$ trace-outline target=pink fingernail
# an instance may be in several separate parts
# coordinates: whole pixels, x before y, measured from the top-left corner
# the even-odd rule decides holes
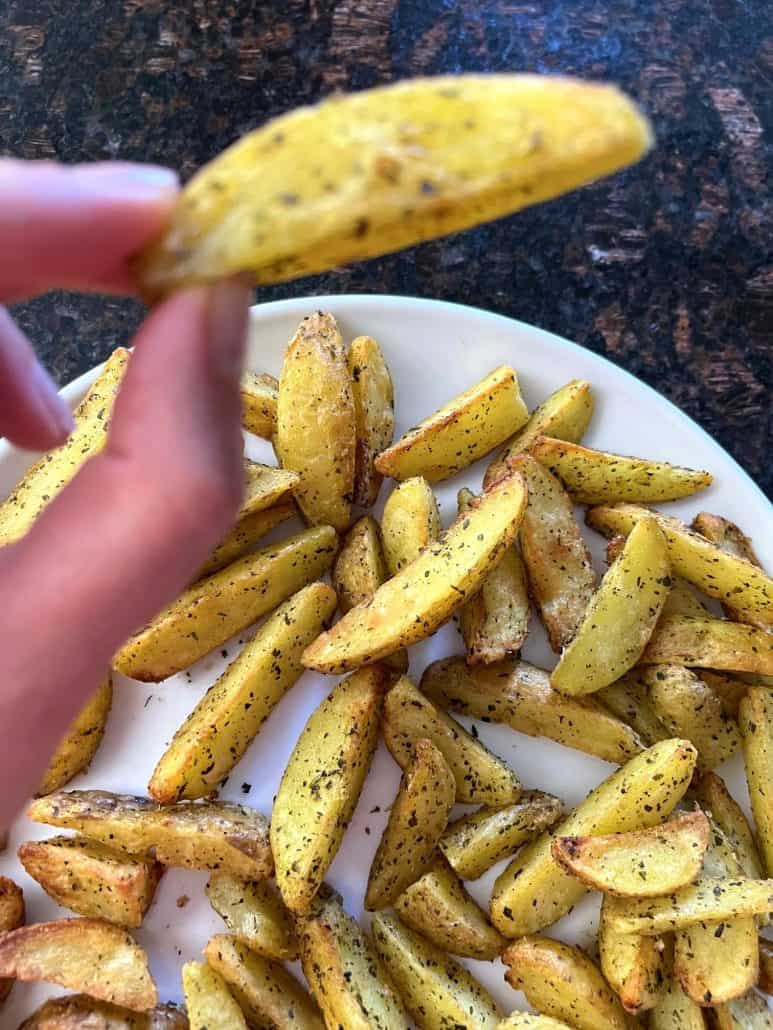
[[[242,371],[247,329],[248,313],[252,293],[251,289],[238,279],[234,278],[219,283],[210,288],[208,306],[208,317],[213,359],[222,375],[230,379],[238,379]]]
[[[32,367],[29,377],[30,392],[38,409],[39,416],[49,427],[53,438],[62,441],[73,431],[74,423],[72,414],[66,403],[58,393],[55,384],[43,367],[36,362]]]
[[[179,178],[173,170],[161,166],[120,162],[100,162],[90,165],[86,164],[75,167],[74,172],[83,183],[91,189],[97,189],[123,193],[139,193],[143,195],[174,192],[179,188]]]

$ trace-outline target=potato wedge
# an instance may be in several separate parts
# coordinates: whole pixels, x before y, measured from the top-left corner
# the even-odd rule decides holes
[[[615,503],[620,501],[648,503],[675,500],[689,496],[711,484],[713,478],[711,473],[684,468],[667,463],[613,454],[584,447],[577,443],[540,435],[529,449],[531,454],[561,480],[575,503],[594,504]]]
[[[717,1030],[770,1030],[773,1026],[773,1015],[768,1004],[757,992],[751,990],[743,996],[725,1004],[719,1005],[712,1011]]]
[[[222,934],[211,937],[204,951],[207,963],[223,978],[245,1014],[249,1026],[277,1030],[324,1030],[324,1023],[316,1006],[305,989],[282,965],[259,955],[232,936]]]
[[[376,665],[361,670],[338,683],[307,721],[287,764],[274,803],[270,831],[271,845],[276,865],[276,879],[285,905],[297,915],[307,912],[340,845],[364,784],[378,739],[379,722],[387,679],[385,667]]]
[[[490,722],[502,722],[530,736],[544,737],[618,764],[643,750],[643,743],[631,728],[612,715],[592,698],[577,699],[559,694],[550,686],[550,674],[521,660],[510,660],[488,666],[469,667],[463,657],[452,657],[432,663],[423,673],[420,689],[438,705],[464,715]]]
[[[37,881],[54,901],[77,914],[131,928],[139,927],[153,900],[163,869],[161,865],[149,859],[134,857],[111,847],[80,837],[59,836],[47,840],[23,842],[18,849],[18,857],[26,872]]]
[[[392,379],[382,351],[377,342],[369,336],[359,336],[352,341],[347,357],[347,362],[351,378],[355,412],[356,440],[354,502],[368,509],[375,504],[383,478],[374,467],[375,458],[392,443],[394,430],[394,397]]]
[[[145,798],[94,790],[56,792],[33,802],[26,815],[34,821],[62,828],[76,830],[92,840],[144,857],[154,850],[156,859],[164,865],[207,870],[223,869],[245,878],[261,879],[272,875],[273,866],[266,818],[250,807],[220,801],[184,802],[168,806],[160,806]]]
[[[483,960],[492,960],[499,956],[507,942],[492,926],[486,915],[468,893],[461,880],[444,858],[440,856],[432,867],[406,889],[395,902],[395,909],[402,922],[442,949],[455,955]]]
[[[490,903],[490,913],[494,926],[507,936],[513,937],[535,932],[549,925],[566,914],[585,892],[585,886],[567,874],[555,863],[550,850],[553,835],[561,836],[623,832],[657,825],[668,817],[687,789],[695,766],[697,753],[689,741],[674,739],[661,742],[635,757],[601,784],[560,824],[523,848],[496,881]]]
[[[407,769],[414,758],[416,743],[426,737],[440,751],[454,777],[456,785],[456,800],[461,803],[474,804],[506,805],[518,801],[521,793],[520,784],[515,774],[506,763],[468,733],[460,724],[438,709],[415,687],[407,677],[402,677],[388,692],[384,706],[382,728],[385,742],[395,760],[402,769]]]
[[[271,440],[275,431],[278,390],[278,382],[273,376],[246,371],[242,374],[241,387],[242,413],[242,427],[260,438]]]
[[[498,1025],[497,1030],[571,1030],[568,1024],[543,1015],[520,1012],[514,1012]]]
[[[370,600],[388,575],[378,523],[371,515],[365,515],[354,524],[344,539],[332,572],[333,583],[342,613],[346,613],[357,605]]]
[[[113,699],[112,678],[108,675],[74,720],[51,758],[38,790],[38,794],[46,794],[58,790],[87,768],[94,757],[103,738]]]
[[[763,568],[754,550],[752,542],[736,524],[720,516],[701,511],[693,520],[691,527],[693,531],[705,537],[727,553],[749,562],[758,568]],[[745,621],[730,603],[723,605],[726,616],[736,621]]]
[[[243,499],[238,514],[240,518],[265,510],[286,499],[293,493],[300,483],[300,475],[292,470],[265,465],[245,459],[244,464],[245,483]]]
[[[773,780],[773,695],[764,687],[750,687],[739,708],[739,724],[742,740],[744,761],[752,811],[756,825],[757,835],[765,869],[770,876],[773,871],[773,795],[771,791]]]
[[[595,963],[580,949],[546,937],[525,936],[509,946],[501,958],[508,968],[504,978],[514,989],[523,991],[530,1004],[543,1014],[568,1021],[578,1030],[630,1030],[637,1024],[624,1010],[618,998],[610,988]]]
[[[723,833],[739,864],[740,873],[749,878],[760,879],[765,876],[763,865],[752,829],[743,811],[730,794],[723,779],[713,772],[707,770],[692,786],[691,793]]]
[[[158,999],[155,985],[149,973],[146,954],[126,930],[100,920],[88,919],[63,919],[21,927],[0,936],[0,975],[26,981],[53,983],[135,1011],[146,1011],[156,1005]]]
[[[496,1003],[477,980],[462,966],[440,949],[403,926],[395,916],[377,912],[372,918],[372,932],[375,949],[411,1016],[421,1030],[447,1030],[452,1027],[474,1028],[478,1030],[496,1030],[503,1014]]]
[[[661,740],[668,739],[670,735],[658,717],[649,699],[649,690],[638,669],[633,669],[611,684],[597,692],[592,700],[599,702],[615,716],[628,724],[631,728],[648,747]]]
[[[678,664],[690,667],[705,667],[720,670],[757,673],[773,675],[773,631],[744,624],[706,617],[700,618],[676,616],[662,622],[655,631],[641,658],[642,664]]]
[[[745,696],[749,683],[745,682],[742,676],[752,674],[740,674],[736,676],[730,673],[725,673],[704,669],[697,669],[697,673],[700,678],[720,700],[725,717],[737,721],[739,707],[741,699]]]
[[[274,445],[283,467],[299,474],[300,480],[293,492],[304,515],[312,525],[329,524],[341,532],[349,526],[354,486],[356,435],[355,411],[351,380],[342,338],[334,316],[318,311],[302,321],[285,354],[279,384]]]
[[[514,475],[499,481],[466,513],[412,562],[379,588],[371,601],[351,610],[331,629],[305,650],[304,665],[326,673],[343,672],[380,659],[429,636],[479,589],[484,579],[514,540],[526,503],[525,483],[520,476]]]
[[[162,1004],[142,1013],[137,1012],[92,998],[84,994],[75,994],[49,999],[21,1024],[18,1030],[189,1030],[189,1023],[183,1010],[172,1004]]]
[[[476,880],[501,860],[512,855],[515,850],[558,821],[563,813],[563,805],[559,798],[537,791],[525,791],[518,802],[502,808],[483,808],[463,816],[450,824],[440,839],[438,846],[451,866],[463,880]]]
[[[224,921],[229,932],[249,948],[267,957],[281,961],[294,961],[299,955],[298,944],[292,920],[276,891],[265,880],[253,881],[245,880],[223,871],[217,871],[212,874],[206,886],[206,894],[213,909]]]
[[[188,962],[182,966],[182,979],[185,1003],[190,1030],[247,1030],[247,1024],[243,1012],[231,993],[223,977],[206,963]]]
[[[320,1008],[328,1030],[338,1030],[344,1026],[348,1030],[403,1030],[408,1022],[401,1000],[380,967],[380,963],[372,944],[353,918],[346,914],[339,895],[324,886],[315,899],[310,914],[301,923],[301,958],[303,970],[312,994]]]
[[[773,941],[767,938],[760,936],[759,941],[759,951],[760,967],[758,987],[768,995],[773,994]]]
[[[690,530],[681,520],[650,509],[629,504],[619,504],[611,506],[601,505],[590,509],[586,518],[588,525],[610,537],[622,533],[627,535],[641,518],[655,518],[664,534],[673,573],[691,582],[709,596],[730,603],[743,621],[762,626],[773,626],[773,580],[760,569],[745,560],[727,552],[701,535]]]
[[[337,540],[335,532],[330,526],[319,525],[241,559],[189,588],[150,623],[131,638],[114,659],[114,669],[131,678],[148,682],[158,682],[186,668],[270,611],[306,584],[323,574],[333,561]]]
[[[592,836],[555,836],[551,846],[552,856],[562,868],[593,889],[621,897],[654,897],[673,892],[694,882],[699,876],[708,842],[709,824],[704,814],[699,811],[680,814],[658,826],[622,833]]]
[[[706,1025],[702,1009],[685,994],[677,980],[668,979],[654,1008],[649,1014],[649,1030],[706,1030]]]
[[[624,1009],[634,1015],[651,1009],[656,1006],[664,985],[664,961],[662,943],[659,939],[635,934],[619,934],[610,927],[605,915],[605,902],[602,901],[598,932],[599,964],[605,979],[618,996]]]
[[[23,925],[25,918],[25,907],[22,889],[13,880],[0,875],[0,935],[16,929]],[[13,986],[13,979],[0,979],[0,1008],[8,996]]]
[[[693,588],[684,579],[674,576],[668,596],[661,612],[661,620],[665,621],[672,616],[680,616],[684,615],[701,618],[707,616],[708,610],[695,594]],[[625,537],[619,538],[624,541]]]
[[[388,822],[371,865],[365,897],[365,908],[371,912],[391,905],[405,888],[412,884],[431,866],[437,845],[447,824],[449,814],[455,802],[456,788],[455,780],[441,752],[428,739],[420,739],[415,743],[413,756],[403,775],[400,787],[391,808]]]
[[[274,505],[269,508],[242,517],[216,548],[212,552],[209,558],[199,571],[196,579],[202,579],[224,568],[251,550],[255,544],[277,526],[297,515],[298,509],[292,500]]]
[[[433,491],[425,479],[419,476],[398,484],[388,497],[382,514],[381,531],[385,558],[389,574],[394,575],[417,558],[421,551],[439,537],[441,529],[439,510]]]
[[[664,536],[654,519],[637,522],[629,535],[620,558],[608,569],[597,591],[591,599],[574,638],[564,650],[550,678],[551,685],[563,694],[577,695],[591,693],[613,682],[635,665],[642,655],[655,627],[670,586],[670,570]]]

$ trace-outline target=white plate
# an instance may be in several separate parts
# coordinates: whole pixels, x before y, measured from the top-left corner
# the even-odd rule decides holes
[[[666,507],[688,519],[701,509],[723,513],[751,534],[761,560],[773,568],[771,509],[765,497],[738,465],[692,421],[650,388],[602,358],[552,334],[500,316],[442,302],[375,296],[314,297],[268,304],[253,308],[249,368],[279,374],[284,348],[301,317],[319,307],[335,313],[346,339],[365,332],[380,340],[395,380],[398,433],[403,431],[502,362],[515,366],[529,408],[571,378],[587,378],[593,386],[597,409],[586,439],[590,445],[712,470],[716,483],[693,499]],[[169,738],[227,663],[219,652],[161,685],[142,685],[116,678],[114,707],[103,744],[90,770],[70,785],[144,794],[149,777]],[[180,964],[199,957],[208,936],[224,928],[204,897],[205,874],[171,870],[163,878],[154,905],[137,937],[147,949],[162,1000],[181,1000]],[[269,815],[282,770],[306,718],[329,690],[332,680],[307,672],[272,715],[220,793],[225,799],[249,803]],[[548,741],[532,739],[503,727],[479,725],[481,739],[508,760],[526,785],[556,793],[573,806],[614,767]],[[328,879],[343,894],[348,911],[359,917],[367,872],[399,779],[397,766],[381,745],[359,805]],[[14,850],[23,839],[49,837],[53,831],[20,818],[12,830],[8,851],[0,859],[0,871],[23,885],[30,922],[66,916],[19,867]],[[47,996],[61,992],[47,985],[17,984],[2,1015],[2,1026],[13,1027]],[[598,901],[591,897],[548,932],[585,945],[592,940]],[[411,652],[411,673],[417,677],[429,661],[461,649],[455,628],[447,626]],[[436,489],[445,525],[455,516],[455,492],[463,485],[479,489],[485,461]],[[523,1005],[523,999],[504,984],[500,964],[468,963],[506,1009]],[[6,495],[30,461],[30,455],[0,448],[0,496]],[[524,656],[540,665],[554,663],[540,626],[533,624]],[[741,803],[748,803],[740,762],[736,759],[724,771]],[[97,373],[95,369],[63,390],[65,398],[75,405]],[[270,446],[249,436],[246,450],[252,458],[274,461]],[[497,869],[471,886],[472,893],[485,905]],[[588,533],[599,569],[603,570],[601,539]],[[226,646],[231,660],[243,636]],[[176,905],[183,896],[191,899],[181,909]]]

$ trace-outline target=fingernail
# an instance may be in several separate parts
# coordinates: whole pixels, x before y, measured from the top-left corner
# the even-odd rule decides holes
[[[77,166],[77,174],[92,187],[100,187],[114,191],[140,192],[144,194],[153,193],[176,192],[179,187],[179,179],[176,173],[171,169],[160,166],[145,164],[135,164],[123,162],[99,162],[94,164]]]
[[[41,419],[47,423],[50,428],[53,438],[62,441],[71,433],[74,427],[73,416],[68,406],[58,393],[55,384],[43,367],[36,362],[31,368],[29,379],[30,391],[35,400]]]
[[[235,277],[221,282],[211,287],[209,291],[208,312],[208,323],[211,340],[213,361],[221,374],[228,379],[238,379],[242,371],[247,332],[248,312],[252,294],[251,288]]]

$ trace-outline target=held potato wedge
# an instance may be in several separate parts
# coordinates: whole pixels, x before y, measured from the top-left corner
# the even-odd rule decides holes
[[[669,978],[655,1006],[649,1015],[649,1026],[651,1030],[706,1030],[706,1025],[702,1009],[684,993],[678,981]]]
[[[404,435],[376,458],[375,467],[381,474],[400,480],[422,476],[431,483],[446,479],[472,464],[521,428],[528,419],[528,412],[521,396],[516,372],[510,367],[503,364],[492,371],[477,383],[455,397]]]
[[[242,517],[216,548],[199,571],[196,579],[202,579],[224,568],[251,550],[255,544],[277,526],[297,515],[298,509],[292,500],[274,505],[269,508]]]
[[[370,911],[384,908],[392,904],[401,892],[420,877],[432,863],[436,847],[447,824],[449,814],[455,802],[456,782],[441,752],[427,738],[415,742],[413,757],[404,773],[398,793],[391,807],[388,822],[371,865],[365,897],[365,908]]]
[[[670,735],[658,717],[650,701],[648,688],[638,670],[635,668],[613,683],[597,692],[593,699],[599,702],[614,715],[629,725],[636,734],[649,746],[661,740],[667,739]]]
[[[583,447],[576,443],[544,436],[538,437],[530,449],[531,454],[561,480],[575,503],[593,504],[614,503],[622,501],[648,503],[675,500],[686,497],[710,485],[713,478],[710,473],[676,466],[666,463],[608,453]]]
[[[346,535],[333,568],[332,579],[342,613],[346,613],[358,604],[369,601],[388,576],[378,523],[372,516],[366,515],[357,521]]]
[[[276,427],[274,445],[283,467],[300,474],[294,493],[302,512],[312,525],[329,524],[341,532],[349,526],[354,485],[356,436],[354,399],[343,342],[335,319],[329,314],[317,312],[302,321],[285,354],[279,384]]]
[[[730,794],[723,779],[712,771],[706,771],[692,786],[691,793],[721,831],[737,859],[742,875],[754,879],[760,879],[764,877],[763,865],[752,829],[743,811]]]
[[[739,707],[739,723],[742,739],[744,762],[752,810],[764,866],[769,876],[773,874],[773,783],[773,694],[763,687],[751,687]]]
[[[515,774],[505,762],[490,751],[454,720],[436,708],[404,675],[388,692],[384,706],[382,728],[385,742],[393,757],[402,769],[407,769],[413,758],[417,741],[427,738],[440,751],[455,779],[457,802],[471,804],[507,805],[517,801],[521,793],[520,784]]]
[[[158,999],[155,985],[149,973],[146,953],[124,929],[99,920],[89,919],[63,919],[23,927],[0,936],[0,975],[26,981],[53,983],[135,1011],[146,1011],[156,1005]]]
[[[628,537],[622,554],[608,570],[590,602],[574,637],[562,653],[558,664],[551,674],[551,685],[560,692],[572,695],[591,693],[613,682],[630,669],[639,660],[655,627],[670,586],[670,570],[664,536],[653,518],[638,522]]]
[[[306,584],[323,574],[333,561],[336,548],[336,533],[329,525],[312,528],[241,559],[189,588],[150,623],[131,638],[114,659],[114,668],[125,675],[141,681],[158,682],[186,668],[264,615]]]
[[[305,650],[304,665],[326,673],[342,672],[380,659],[429,636],[479,589],[484,579],[512,543],[519,526],[526,503],[525,483],[519,475],[513,475],[499,481],[466,513],[413,561],[379,588],[372,600],[351,610],[331,629]]]
[[[543,1015],[523,1012],[514,1012],[498,1025],[497,1030],[571,1030],[568,1024]]]
[[[562,868],[595,890],[624,897],[654,897],[672,892],[695,881],[700,873],[709,835],[709,824],[704,814],[699,811],[678,815],[658,826],[631,832],[593,836],[558,836],[553,839],[550,852]]]
[[[660,742],[634,758],[600,785],[557,827],[523,848],[496,881],[490,903],[490,913],[494,926],[507,936],[513,937],[543,929],[567,913],[585,892],[585,886],[559,868],[551,853],[551,837],[622,832],[658,825],[668,817],[687,789],[695,767],[696,751],[687,740],[672,739]]]
[[[266,440],[271,440],[275,431],[278,390],[278,382],[273,376],[246,371],[242,374],[241,387],[242,413],[242,425],[244,429]]]
[[[658,626],[640,660],[645,664],[676,664],[692,667],[705,667],[712,669],[773,675],[773,631],[744,624],[706,617],[702,618],[675,616],[664,621]]]
[[[76,830],[91,839],[145,857],[152,851],[163,865],[206,870],[226,869],[239,877],[259,879],[271,876],[273,869],[267,822],[263,815],[249,807],[220,801],[184,802],[167,806],[160,806],[145,798],[94,790],[61,791],[33,801],[27,813],[31,820],[62,828]]]
[[[265,124],[222,154],[188,183],[163,235],[151,244],[136,264],[137,281],[146,297],[157,297],[183,285],[213,281],[247,271],[256,283],[279,282],[390,252],[508,214],[601,177],[637,160],[652,145],[649,124],[631,102],[614,87],[569,79],[529,75],[468,75],[419,79],[329,99],[315,107],[304,107]]]
[[[139,927],[153,900],[163,869],[159,864],[151,860],[132,856],[108,846],[79,837],[58,836],[48,840],[23,842],[18,849],[19,860],[28,874],[41,885],[48,895],[60,905],[78,914],[132,928]]]
[[[271,958],[282,961],[293,961],[298,958],[298,945],[292,920],[276,892],[266,881],[251,881],[238,878],[227,872],[219,871],[212,874],[206,887],[206,893],[212,907],[224,921],[230,933],[252,950]]]
[[[18,1030],[189,1030],[189,1023],[184,1012],[174,1004],[162,1004],[142,1013],[137,1012],[92,998],[83,993],[49,999],[21,1024]]]
[[[408,1022],[401,1000],[384,974],[372,945],[355,920],[344,912],[340,896],[323,887],[313,904],[312,909],[301,925],[301,958],[303,970],[312,994],[320,1008],[328,1030],[338,1030],[344,1026],[348,1030],[403,1030]]]
[[[276,865],[276,880],[285,904],[296,916],[307,911],[340,845],[364,784],[378,739],[379,723],[387,677],[385,667],[376,665],[358,671],[339,683],[310,717],[292,752],[276,795],[270,827],[271,845]]]
[[[415,559],[425,547],[438,538],[441,530],[440,517],[436,499],[431,488],[425,479],[419,476],[405,480],[396,486],[387,499],[382,515],[381,530],[386,563],[390,575],[394,575]]]
[[[432,663],[423,673],[420,689],[437,704],[460,714],[490,722],[502,722],[519,731],[535,737],[544,737],[618,764],[643,750],[643,744],[630,727],[607,711],[592,698],[573,698],[559,694],[550,686],[550,674],[521,660],[511,660],[488,666],[469,667],[463,657],[452,657]]]
[[[395,916],[377,912],[372,919],[372,933],[376,951],[410,1014],[420,1030],[447,1030],[453,1026],[480,1030],[496,1030],[503,1014],[496,1003],[471,973],[440,949],[403,926]]]
[[[351,378],[355,413],[356,435],[354,502],[368,509],[375,504],[383,478],[374,467],[375,458],[392,443],[394,428],[394,397],[392,379],[381,349],[376,341],[368,336],[359,336],[352,341],[347,358],[347,362]]]
[[[13,880],[0,875],[0,935],[16,929],[23,925],[25,918],[25,907],[22,889]],[[13,979],[0,979],[0,1008],[8,996],[13,986]]]
[[[112,703],[112,678],[108,675],[103,681],[73,722],[51,758],[45,774],[38,789],[38,794],[47,794],[59,789],[88,767],[98,749],[103,737]]]
[[[185,1004],[190,1030],[248,1030],[243,1012],[230,992],[226,983],[222,976],[206,963],[188,962],[182,966],[182,979]]]
[[[148,786],[150,796],[163,803],[209,796],[218,787],[240,759],[274,708],[303,672],[301,657],[304,649],[329,622],[337,603],[335,591],[324,583],[316,582],[305,587],[277,609],[261,626],[235,659],[202,698],[175,735],[156,766]]]
[[[618,996],[624,1009],[632,1014],[650,1010],[656,1005],[663,987],[664,976],[663,969],[664,963],[662,942],[656,938],[633,934],[619,934],[610,927],[605,915],[605,902],[602,901],[598,933],[599,965],[606,980]]]
[[[744,995],[726,1004],[718,1005],[714,1010],[715,1027],[719,1030],[771,1030],[773,1026],[773,1016],[767,1003],[755,990],[751,990]]]
[[[520,541],[531,592],[553,649],[559,651],[568,644],[576,632],[595,588],[595,576],[590,555],[575,519],[572,503],[559,481],[530,455],[520,455],[510,460],[510,466],[524,475],[528,489],[528,502],[520,532]]]

